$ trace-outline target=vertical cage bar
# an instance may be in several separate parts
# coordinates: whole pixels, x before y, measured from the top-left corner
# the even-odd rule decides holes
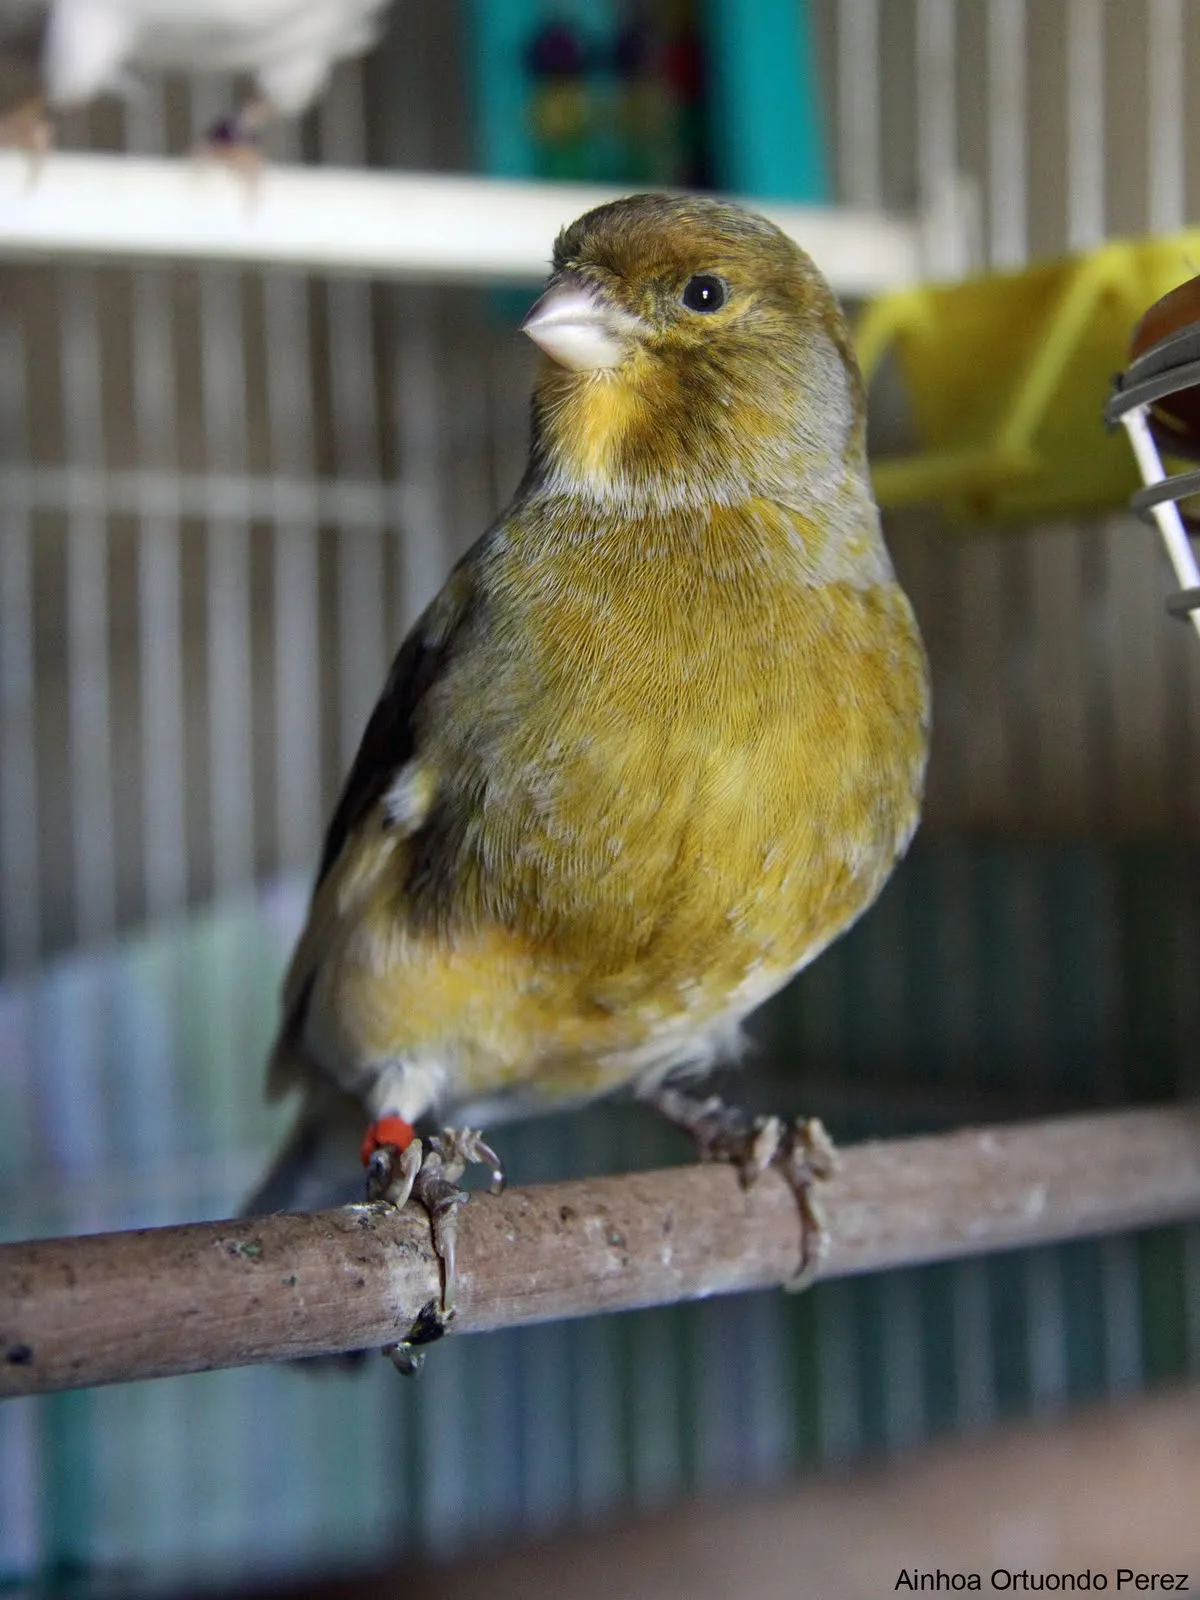
[[[263,280],[264,338],[271,354],[266,373],[266,398],[272,467],[290,481],[310,486],[310,506],[305,515],[277,513],[274,519],[274,609],[275,803],[278,838],[277,860],[284,868],[308,870],[315,854],[321,829],[321,644],[318,597],[318,533],[312,351],[308,317],[309,279],[274,271]],[[284,131],[288,156],[295,156],[297,141],[294,130]]]
[[[211,518],[208,531],[207,584],[208,708],[213,886],[216,894],[228,893],[248,883],[253,873],[253,771],[251,760],[249,593],[249,528],[244,518],[224,515]],[[227,302],[226,285],[210,285],[204,294],[206,324],[220,328],[225,317],[216,307]]]
[[[1028,254],[1027,225],[1028,164],[1026,54],[1027,21],[1025,0],[989,0],[987,18],[987,150],[990,209],[989,247],[992,267],[1009,268],[1023,266]]]
[[[1031,1410],[1039,1416],[1060,1412],[1066,1402],[1068,1381],[1065,1344],[1066,1328],[1064,1284],[1059,1249],[1039,1248],[1024,1255],[1023,1262],[1028,1305],[1027,1342]]]
[[[928,1433],[927,1406],[921,1363],[921,1321],[917,1276],[913,1271],[886,1273],[880,1285],[885,1331],[882,1343],[884,1366],[884,1429],[888,1448],[897,1449],[920,1441]]]
[[[861,1451],[863,1435],[862,1403],[855,1358],[859,1343],[859,1303],[856,1282],[848,1281],[822,1284],[816,1297],[817,1348],[819,1411],[818,1425],[819,1455],[822,1464],[832,1464],[854,1458]]]
[[[206,567],[210,822],[214,890],[220,895],[250,882],[254,868],[254,780],[251,709],[250,556],[248,516],[214,504],[208,517]],[[207,473],[244,474],[248,459],[246,373],[243,349],[243,299],[240,281],[231,271],[210,268],[199,271],[202,401]],[[193,129],[197,139],[215,122],[222,106],[219,87],[202,79],[193,91]]]
[[[382,685],[385,666],[385,595],[383,534],[381,527],[361,525],[342,530],[338,545],[339,744],[344,764],[354,759],[366,717]],[[379,413],[373,340],[371,287],[337,279],[326,286],[329,335],[328,357],[335,464],[338,474],[380,484]],[[321,156],[339,164],[362,165],[366,156],[360,72],[356,69],[340,72],[319,113]]]
[[[837,16],[837,158],[842,202],[876,209],[882,202],[880,108],[879,0],[839,0]]]
[[[936,275],[956,275],[961,268],[957,190],[957,97],[955,75],[955,16],[953,0],[916,0],[916,129],[918,196],[925,227],[927,268]]]
[[[996,1410],[994,1339],[989,1307],[987,1266],[984,1261],[968,1260],[953,1265],[953,1307],[955,1394],[955,1412],[958,1425],[979,1430],[994,1421]]]
[[[43,1441],[42,1424],[46,1414],[45,1402],[33,1397],[6,1401],[0,1419],[0,1574],[25,1575],[34,1573],[42,1563],[45,1538],[43,1505],[40,1493],[43,1465]]]
[[[1100,1244],[1103,1291],[1102,1309],[1105,1340],[1105,1361],[1107,1386],[1111,1395],[1123,1395],[1135,1392],[1144,1383],[1144,1368],[1141,1319],[1142,1309],[1137,1242],[1127,1234],[1103,1239]]]
[[[1080,828],[1087,806],[1081,803],[1088,763],[1088,742],[1085,643],[1079,621],[1082,603],[1081,534],[1077,528],[1053,527],[1031,533],[1024,558],[1028,569],[1035,698],[1031,710],[1037,720],[1031,732],[1036,738],[1036,802],[1042,823],[1062,831]],[[1063,627],[1063,618],[1075,619],[1072,626]],[[1053,728],[1053,737],[1045,737],[1046,728]]]
[[[182,604],[180,522],[178,515],[145,509],[139,517],[139,653],[142,714],[143,869],[145,914],[151,919],[169,916],[185,904],[187,893],[188,867],[185,819],[185,759],[183,729]],[[133,296],[143,337],[138,337],[138,368],[150,369],[142,354],[155,342],[166,283],[140,277]]]
[[[1147,227],[1150,232],[1181,230],[1186,220],[1185,151],[1188,126],[1185,93],[1186,46],[1184,26],[1184,0],[1146,0],[1147,60]]]
[[[454,1348],[447,1340],[444,1351],[451,1359],[434,1365],[430,1362],[422,1375],[421,1392],[407,1420],[420,1444],[422,1469],[413,1484],[420,1539],[424,1548],[437,1555],[454,1548],[466,1520],[468,1487],[460,1464],[441,1445],[446,1437],[467,1437],[470,1430],[464,1374],[471,1355],[464,1342]],[[519,1494],[514,1494],[515,1525],[520,1528]]]
[[[70,488],[67,515],[67,601],[70,807],[72,820],[77,936],[84,942],[102,941],[113,934],[116,920],[116,853],[112,780],[111,666],[109,656],[109,545],[107,515],[95,502],[95,479],[86,473]],[[59,301],[61,321],[61,385],[67,467],[102,469],[104,463],[102,377],[96,276],[86,268],[63,272]]]
[[[6,968],[31,966],[39,954],[41,939],[35,671],[33,599],[33,526],[28,504],[24,497],[6,494],[7,473],[0,473],[0,872],[0,939]],[[0,449],[6,462],[15,465],[26,449],[26,372],[24,331],[12,313],[0,317],[0,368],[5,376],[0,388]]]
[[[394,383],[401,479],[402,529],[396,552],[398,584],[398,633],[403,633],[439,589],[450,561],[451,545],[447,523],[440,444],[443,411],[437,358],[439,345],[434,291],[423,286],[404,290],[404,318],[394,298],[392,324],[396,331]]]
[[[954,60],[955,24],[952,0],[917,0],[916,20],[917,78],[917,120],[916,127],[918,180],[923,204],[933,203],[955,174],[957,138],[957,103]]]
[[[1185,1225],[1183,1232],[1183,1315],[1186,1370],[1190,1376],[1200,1375],[1200,1221]]]
[[[1102,0],[1069,0],[1067,18],[1066,108],[1067,112],[1067,241],[1069,250],[1086,250],[1103,240],[1105,228],[1105,140],[1104,17]]]
[[[288,868],[310,867],[321,832],[321,639],[318,602],[318,532],[315,504],[311,515],[279,517],[275,523],[275,604],[274,661],[276,808],[279,865]],[[307,407],[303,403],[311,370],[306,362],[305,285],[274,277],[263,287],[267,337],[272,349],[289,354],[272,365],[269,399],[277,463],[291,466],[304,452],[311,437]],[[277,336],[284,331],[295,336],[292,345]]]
[[[158,504],[144,505],[138,515],[139,663],[141,722],[142,852],[145,914],[152,919],[171,916],[187,902],[188,869],[185,806],[186,780],[184,722],[181,545],[181,518],[177,507],[166,511]],[[134,420],[139,466],[160,469],[164,475],[178,471],[177,378],[173,338],[170,281],[167,269],[143,268],[133,272],[131,328]],[[126,112],[128,138],[135,149],[159,152],[165,147],[162,90],[148,90],[129,103]]]
[[[787,1471],[792,1454],[792,1419],[789,1413],[792,1350],[787,1340],[785,1299],[776,1292],[743,1297],[743,1309],[734,1320],[734,1336],[744,1332],[743,1355],[746,1376],[738,1383],[736,1393],[742,1397],[739,1473],[743,1481],[754,1484],[776,1483]]]
[[[445,418],[439,356],[442,347],[438,319],[438,292],[430,285],[412,284],[380,290],[386,294],[386,325],[390,342],[389,402],[396,429],[394,449],[398,479],[391,497],[394,508],[393,574],[395,595],[394,636],[399,640],[444,581],[451,553],[442,467]],[[438,98],[427,95],[387,95],[379,111],[383,156],[388,162],[434,168],[445,163],[446,124]],[[407,71],[407,35],[394,28],[386,36],[377,59],[390,82]],[[431,14],[421,20],[423,43],[428,47]]]

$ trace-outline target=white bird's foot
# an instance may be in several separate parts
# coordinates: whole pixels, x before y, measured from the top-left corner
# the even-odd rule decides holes
[[[0,147],[23,152],[30,157],[30,182],[35,181],[45,157],[54,148],[55,136],[54,124],[48,116],[44,98],[38,95],[25,100],[0,115]]]
[[[261,132],[273,116],[273,109],[266,100],[256,97],[242,104],[237,110],[214,123],[195,153],[200,159],[217,163],[230,169],[246,184],[251,196],[255,195],[265,167],[265,162],[259,142]]]

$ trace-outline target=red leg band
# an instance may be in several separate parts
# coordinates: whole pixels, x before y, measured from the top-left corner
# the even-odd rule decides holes
[[[364,1137],[361,1149],[361,1159],[364,1166],[368,1165],[375,1151],[384,1147],[390,1147],[402,1152],[408,1148],[415,1136],[412,1125],[398,1116],[390,1115],[379,1119],[369,1126]]]

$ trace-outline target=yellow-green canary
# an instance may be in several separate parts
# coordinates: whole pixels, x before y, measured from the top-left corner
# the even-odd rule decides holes
[[[374,1142],[405,1147],[404,1127],[426,1117],[486,1124],[632,1087],[673,1115],[686,1103],[666,1080],[703,1070],[729,1051],[743,1018],[815,957],[874,901],[917,826],[929,730],[926,663],[916,623],[887,556],[867,474],[863,389],[843,316],[814,263],[774,225],[733,205],[697,198],[641,194],[590,211],[557,238],[548,287],[522,326],[545,354],[534,390],[529,465],[509,507],[459,563],[400,649],[331,823],[307,924],[290,965],[269,1084],[273,1095],[298,1086],[307,1099],[297,1134],[256,1200],[260,1207],[302,1203],[304,1165],[316,1171],[348,1104],[383,1124]],[[678,1115],[703,1137],[709,1106]],[[443,1158],[491,1154],[468,1143]]]

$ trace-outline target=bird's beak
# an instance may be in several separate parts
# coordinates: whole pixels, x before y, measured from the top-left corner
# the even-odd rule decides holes
[[[573,371],[593,371],[615,368],[627,353],[630,339],[642,325],[637,318],[612,304],[600,291],[579,278],[568,275],[553,283],[535,304],[521,325],[521,329],[556,363]]]

